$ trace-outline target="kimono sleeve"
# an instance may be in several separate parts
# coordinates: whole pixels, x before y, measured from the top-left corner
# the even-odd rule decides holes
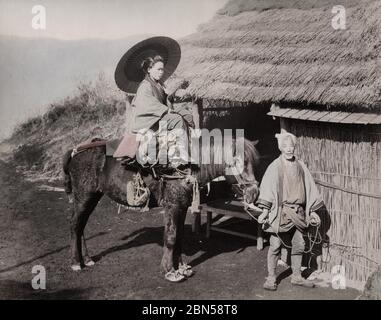
[[[259,197],[257,201],[257,205],[262,208],[266,209],[270,209],[275,201],[275,196],[274,198],[276,188],[277,186],[277,177],[276,164],[275,166],[273,162],[267,169],[262,179],[260,187],[260,193]]]
[[[309,197],[308,202],[311,204],[310,209],[311,212],[315,211],[321,208],[324,204],[323,200],[317,187],[313,177],[306,165],[301,161],[298,162],[301,164],[304,171],[305,179],[305,185],[307,193],[307,197]]]

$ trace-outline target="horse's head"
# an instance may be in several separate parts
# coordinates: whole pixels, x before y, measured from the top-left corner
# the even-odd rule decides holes
[[[236,152],[233,166],[236,173],[230,176],[230,181],[235,180],[234,184],[238,186],[242,193],[244,197],[245,202],[250,203],[254,203],[259,195],[259,189],[258,182],[256,179],[254,171],[255,167],[258,166],[260,157],[259,153],[256,148],[257,141],[252,142],[244,138],[244,151],[242,155],[241,155]]]

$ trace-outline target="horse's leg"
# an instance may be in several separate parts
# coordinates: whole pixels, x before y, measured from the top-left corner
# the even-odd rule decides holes
[[[188,210],[188,207],[180,212],[177,230],[176,242],[173,255],[174,265],[178,265],[178,270],[180,274],[188,278],[194,275],[194,271],[192,270],[191,266],[186,263],[188,262],[184,260],[182,254],[183,250],[184,231],[186,215]]]
[[[85,203],[78,203],[80,202],[74,198],[74,211],[70,222],[71,244],[71,267],[73,271],[77,271],[81,269],[82,262],[82,250],[81,235],[83,231],[83,217],[85,210]]]
[[[164,216],[164,242],[163,255],[161,265],[162,269],[166,272],[166,279],[170,281],[182,281],[180,280],[186,276],[180,273],[178,269],[181,261],[182,240],[183,236],[186,213],[191,201],[192,184],[186,183],[182,181],[175,181],[171,182],[168,182],[164,190],[163,204],[165,209]]]
[[[174,265],[173,253],[176,242],[177,231],[177,227],[179,218],[179,214],[180,210],[179,206],[175,204],[170,205],[166,206],[164,216],[164,244],[163,255],[161,263],[161,266],[165,273],[169,272],[173,269],[177,269],[178,265]]]
[[[176,265],[183,264],[182,253],[182,249],[184,234],[184,228],[185,220],[187,212],[187,209],[182,209],[179,213],[177,229],[176,242],[174,249],[173,257],[174,261],[174,265]]]
[[[84,262],[85,266],[87,266],[89,267],[94,265],[95,263],[92,259],[88,252],[87,243],[86,245],[85,235],[83,231],[82,238],[82,249]]]
[[[87,262],[89,264],[95,264],[89,261],[92,261],[87,252],[86,244],[84,247],[85,249],[85,262],[82,254],[82,240],[84,243],[84,238],[83,233],[89,217],[90,216],[102,195],[101,193],[91,193],[86,195],[85,199],[77,200],[76,198],[74,201],[74,213],[71,219],[71,266],[74,271],[80,270],[83,264]]]

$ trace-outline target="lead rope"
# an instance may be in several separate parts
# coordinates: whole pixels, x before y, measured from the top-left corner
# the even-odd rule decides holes
[[[319,231],[320,227],[320,224],[311,224],[311,226],[316,228],[315,235],[312,239],[312,235],[308,230],[307,232],[307,236],[310,244],[311,242],[312,244],[308,250],[304,250],[303,253],[311,253],[315,245],[321,244],[323,241],[323,239]],[[259,223],[258,219],[251,214],[249,210],[250,209],[249,205],[245,200],[245,195],[243,200],[244,206],[244,210],[248,213],[250,217]],[[283,246],[288,249],[292,249],[292,246],[290,246],[286,245],[280,237],[278,232],[274,232],[275,234],[278,238]]]

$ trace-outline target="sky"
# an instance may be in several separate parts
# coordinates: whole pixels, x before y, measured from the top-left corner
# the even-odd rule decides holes
[[[44,37],[72,40],[87,38],[117,39],[136,34],[160,34],[180,38],[196,31],[197,26],[208,21],[219,10],[228,0],[93,0],[0,0],[0,35],[12,35],[37,38]],[[32,28],[32,20],[36,13],[32,14],[32,8],[37,5],[44,5],[46,12],[46,30]]]
[[[101,61],[98,66],[94,61],[98,56],[95,51],[91,60],[93,68],[88,71],[85,66],[80,70],[76,67],[81,55],[81,51],[72,59],[66,55],[73,52],[76,40],[93,38],[105,40],[123,39],[135,35],[162,35],[178,39],[197,31],[197,26],[210,20],[219,8],[223,7],[227,0],[0,0],[0,43],[2,55],[0,55],[0,99],[0,140],[10,133],[15,124],[23,122],[26,118],[42,113],[50,103],[71,94],[77,84],[77,79],[85,76],[83,68],[92,75],[94,64],[100,68],[113,68],[108,61]],[[44,6],[46,13],[46,29],[33,29],[32,22],[38,13],[32,11],[33,6]],[[45,68],[45,61],[52,61],[55,55],[61,55],[62,62],[59,69],[56,64],[49,68]],[[38,43],[45,38],[69,41],[59,53],[57,47],[65,45],[55,40]],[[115,41],[113,46],[102,51],[117,56],[115,43],[124,43]],[[24,39],[4,38],[2,35],[34,38],[33,44]],[[29,44],[31,52],[17,51],[20,47],[24,48]],[[23,94],[20,94],[19,85],[23,82]],[[41,71],[35,75],[36,68]]]

